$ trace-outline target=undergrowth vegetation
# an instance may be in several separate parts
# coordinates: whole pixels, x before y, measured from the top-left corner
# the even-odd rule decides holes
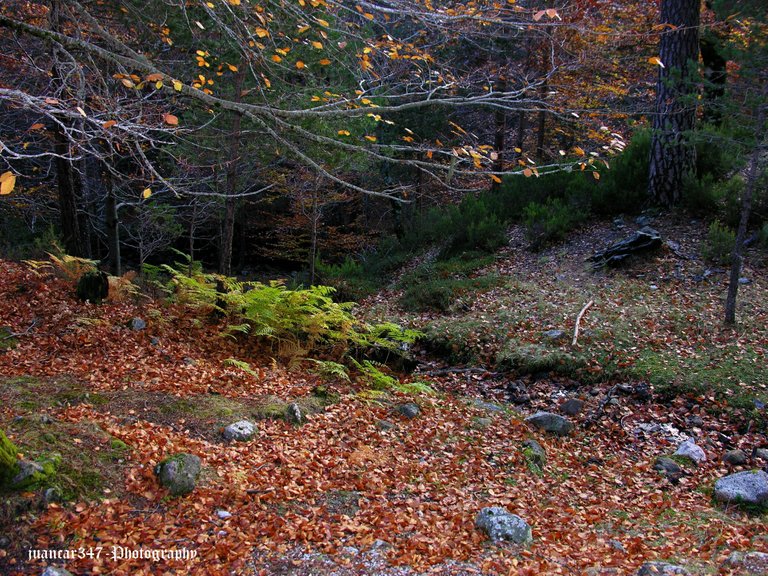
[[[275,354],[289,365],[317,356],[314,360],[318,370],[325,373],[344,373],[345,365],[357,369],[363,380],[376,389],[395,388],[399,381],[383,372],[385,366],[364,358],[368,354],[390,353],[400,356],[421,336],[420,332],[389,322],[369,324],[358,319],[352,312],[355,303],[349,302],[340,303],[332,300],[333,288],[325,286],[289,289],[280,280],[267,283],[244,281],[216,274],[197,273],[189,277],[190,265],[162,266],[169,279],[166,285],[169,298],[185,305],[203,316],[220,315],[228,321],[224,336],[254,338],[268,345]],[[248,364],[230,358],[229,364],[248,372]]]

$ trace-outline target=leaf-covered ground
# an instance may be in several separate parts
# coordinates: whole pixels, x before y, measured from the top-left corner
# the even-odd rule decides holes
[[[64,282],[36,276],[18,263],[0,262],[0,318],[17,336],[17,345],[0,353],[0,426],[30,459],[52,450],[63,454],[61,489],[70,500],[38,505],[39,495],[3,496],[0,531],[11,543],[0,551],[0,573],[39,574],[46,562],[27,560],[28,549],[103,547],[101,559],[86,557],[65,563],[73,574],[406,574],[410,570],[446,574],[633,574],[645,560],[676,559],[700,574],[730,573],[722,563],[734,550],[768,550],[767,517],[712,505],[711,488],[715,480],[735,469],[719,461],[725,448],[766,446],[759,424],[743,421],[744,409],[728,410],[727,399],[704,393],[646,402],[624,395],[607,404],[597,423],[566,438],[547,437],[525,425],[523,416],[538,408],[555,409],[564,397],[583,397],[587,406],[576,422],[584,422],[602,403],[615,380],[585,384],[571,378],[527,379],[532,403],[519,409],[509,404],[499,413],[475,403],[479,396],[500,400],[511,376],[478,370],[434,377],[440,395],[415,397],[393,396],[383,403],[363,399],[353,387],[336,384],[341,399],[312,415],[300,428],[279,419],[260,418],[257,438],[247,443],[226,443],[219,433],[222,426],[241,418],[264,416],[270,403],[309,397],[318,382],[312,374],[277,367],[266,354],[218,336],[221,327],[196,320],[182,309],[151,302],[92,305],[77,302]],[[725,347],[749,347],[762,367],[765,355],[765,281],[755,269],[742,297],[752,309],[746,328],[723,332],[717,318],[723,281],[693,282],[689,277],[701,262],[681,260],[667,252],[632,278],[615,274],[592,276],[564,252],[518,262],[519,251],[496,262],[511,283],[477,298],[463,311],[498,328],[490,308],[510,303],[503,339],[478,339],[479,344],[499,347],[509,338],[539,344],[542,329],[570,328],[587,295],[596,299],[594,309],[584,318],[582,352],[614,338],[620,361],[638,359],[644,350],[695,350],[717,336]],[[677,444],[658,428],[640,428],[644,424],[668,424],[697,437],[709,458],[700,468],[689,468],[675,485],[651,469],[656,456],[673,452]],[[473,524],[478,510],[503,505],[532,524],[534,540],[529,547],[491,546]],[[199,455],[205,467],[198,487],[188,497],[172,499],[158,486],[152,467],[166,455],[183,451]],[[175,562],[112,559],[111,547],[196,550],[196,559]],[[528,438],[538,439],[549,458],[541,474],[528,465],[520,446]],[[410,421],[394,413],[393,406],[404,401],[417,401],[423,412]],[[255,377],[221,363],[231,357],[248,360],[258,373]],[[145,331],[130,330],[128,322],[137,316],[148,320]],[[758,397],[766,381],[740,382]],[[682,265],[681,279],[662,280],[664,274]],[[682,325],[689,337],[672,343]],[[751,458],[744,470],[766,464]],[[374,562],[367,555],[372,547],[381,551]],[[379,421],[389,420],[396,426],[383,430]],[[629,330],[625,341],[615,331]]]

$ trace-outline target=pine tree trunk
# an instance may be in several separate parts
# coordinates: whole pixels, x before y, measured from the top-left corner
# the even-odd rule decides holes
[[[730,326],[736,323],[736,303],[743,258],[742,254],[751,210],[752,199],[759,174],[759,165],[762,153],[766,150],[764,132],[766,121],[766,104],[762,103],[758,111],[755,133],[758,139],[752,152],[745,189],[742,198],[740,220],[734,244],[729,282],[725,306],[725,323]],[[768,85],[763,85],[763,98],[768,97]]]
[[[105,168],[104,175],[104,180],[107,190],[105,205],[105,219],[110,267],[110,273],[114,276],[119,276],[122,274],[121,267],[121,260],[119,230],[119,223],[116,199],[111,175]]]
[[[680,201],[683,182],[686,175],[694,170],[695,164],[695,149],[687,140],[687,134],[695,127],[696,101],[694,76],[699,49],[699,32],[700,0],[662,0],[661,11],[661,23],[675,26],[666,28],[661,37],[659,57],[661,61],[657,84],[655,113],[652,124],[653,130],[649,176],[649,194],[656,203],[666,206],[674,205]]]
[[[219,267],[219,272],[227,276],[231,275],[233,245],[236,210],[237,179],[239,164],[240,133],[241,129],[242,113],[236,112],[233,121],[230,136],[231,140],[226,175],[226,187],[225,214],[224,218]],[[240,103],[243,80],[242,61],[239,66],[240,71],[236,74],[234,87],[235,93],[233,101]]]

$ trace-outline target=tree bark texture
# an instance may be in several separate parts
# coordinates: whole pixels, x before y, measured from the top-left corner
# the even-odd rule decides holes
[[[659,57],[661,61],[657,82],[655,112],[652,125],[653,129],[649,176],[649,194],[656,203],[667,206],[679,203],[684,177],[695,168],[695,150],[687,140],[687,133],[694,129],[696,110],[695,84],[694,79],[699,49],[700,0],[661,0],[661,23],[670,25],[662,32]]]

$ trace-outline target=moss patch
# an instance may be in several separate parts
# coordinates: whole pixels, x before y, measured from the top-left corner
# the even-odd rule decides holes
[[[19,472],[19,467],[17,458],[18,450],[16,446],[10,441],[2,430],[0,430],[0,487],[5,485]]]

